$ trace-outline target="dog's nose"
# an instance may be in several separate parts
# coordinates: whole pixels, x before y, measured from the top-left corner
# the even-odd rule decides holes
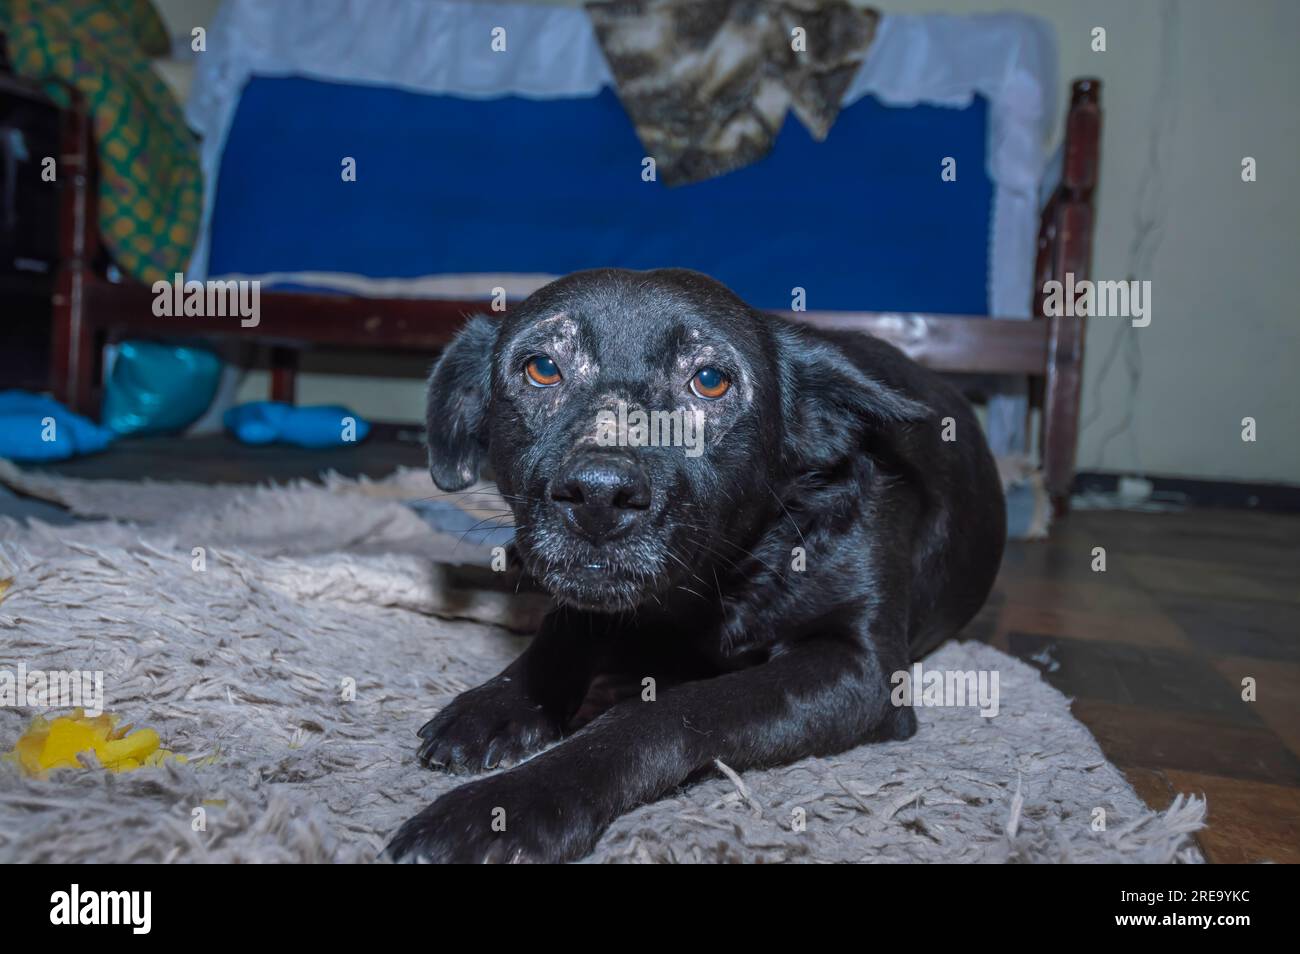
[[[651,489],[648,475],[636,460],[627,454],[589,451],[577,453],[565,462],[552,480],[550,494],[552,501],[574,528],[595,543],[626,533],[648,509],[651,502]]]

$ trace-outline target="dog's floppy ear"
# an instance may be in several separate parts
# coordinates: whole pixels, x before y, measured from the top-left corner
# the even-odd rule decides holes
[[[782,374],[782,401],[786,430],[785,459],[798,470],[827,470],[851,454],[862,451],[868,439],[875,446],[887,445],[906,456],[902,446],[911,427],[933,418],[932,408],[864,372],[834,343],[813,336],[797,328],[787,326],[780,329],[777,338]]]
[[[487,449],[486,418],[491,388],[491,361],[499,327],[498,322],[483,316],[473,316],[457,335],[435,364],[428,383],[426,421],[429,468],[435,484],[443,491],[458,491],[472,484],[476,479]]]

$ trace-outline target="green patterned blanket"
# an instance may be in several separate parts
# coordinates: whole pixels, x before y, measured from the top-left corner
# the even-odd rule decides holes
[[[66,86],[78,88],[91,110],[99,159],[99,221],[103,238],[116,263],[130,275],[149,284],[184,269],[196,242],[202,207],[202,180],[196,143],[173,96],[151,67],[149,56],[168,50],[167,34],[148,0],[0,0],[0,29],[5,35],[8,56],[16,74],[45,83],[50,96],[67,106]]]

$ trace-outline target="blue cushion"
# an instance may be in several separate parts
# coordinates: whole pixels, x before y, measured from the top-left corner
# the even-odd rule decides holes
[[[934,107],[890,108],[867,96],[842,111],[825,143],[815,143],[795,117],[789,116],[770,155],[743,169],[705,182],[673,188],[640,179],[644,150],[613,91],[586,98],[531,100],[518,97],[478,100],[294,78],[253,78],[242,94],[223,156],[211,225],[210,274],[321,270],[398,278],[444,273],[564,273],[586,267],[692,267],[716,276],[758,307],[789,309],[794,286],[806,288],[809,309],[910,310],[986,314],[991,183],[984,169],[987,105],[978,97],[964,110]],[[941,181],[942,160],[957,159],[957,182]],[[356,159],[357,181],[343,182],[341,160]]]

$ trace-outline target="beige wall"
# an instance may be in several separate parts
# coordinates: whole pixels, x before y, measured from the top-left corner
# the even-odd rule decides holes
[[[1152,322],[1146,329],[1109,319],[1094,319],[1088,330],[1079,468],[1170,475],[1300,483],[1300,403],[1295,382],[1300,361],[1300,319],[1290,286],[1300,245],[1300,191],[1290,173],[1300,149],[1300,67],[1293,47],[1300,32],[1300,4],[1290,0],[1181,0],[1168,4],[1150,0],[945,0],[936,3],[886,4],[886,10],[970,12],[1014,9],[1045,16],[1057,30],[1063,91],[1070,77],[1094,74],[1103,80],[1104,131],[1093,272],[1096,278],[1123,279],[1131,276],[1140,183],[1149,163],[1152,137],[1161,119],[1170,127],[1147,204],[1155,237],[1148,272],[1131,277],[1152,280]],[[1091,52],[1091,30],[1098,25],[1107,28],[1107,53]],[[1173,40],[1170,70],[1162,85],[1162,40],[1168,29]],[[1241,419],[1250,415],[1258,421],[1258,441],[1241,441]],[[1242,157],[1257,158],[1258,182],[1241,182]],[[1157,101],[1161,85],[1174,91],[1173,105]],[[1141,370],[1133,389],[1129,368],[1138,360]],[[1119,349],[1103,376],[1102,364],[1112,348]],[[1131,416],[1129,426],[1105,442]]]
[[[948,0],[879,3],[886,12],[975,12],[1017,10],[1044,16],[1058,32],[1063,101],[1069,78],[1091,74],[1103,79],[1105,118],[1101,186],[1098,193],[1094,278],[1152,281],[1152,324],[1140,329],[1115,319],[1093,319],[1088,330],[1080,469],[1300,483],[1300,401],[1295,384],[1300,357],[1300,321],[1289,284],[1299,269],[1300,192],[1291,173],[1300,152],[1300,73],[1293,45],[1300,34],[1300,4],[1292,0],[1088,0]],[[348,400],[360,413],[383,419],[419,419],[421,410],[419,382],[306,374],[299,391],[302,402]],[[1151,140],[1161,122],[1167,128],[1144,208],[1153,227],[1146,269],[1135,274],[1134,239],[1139,230],[1138,190],[1150,166]],[[174,29],[210,16],[211,0],[163,0],[158,4]],[[1240,159],[1248,155],[1258,160],[1258,182],[1241,182]],[[241,397],[264,397],[265,376],[250,375]],[[1258,442],[1240,440],[1242,417],[1258,420]],[[1108,52],[1091,52],[1091,30],[1106,27]],[[1170,100],[1158,99],[1161,88],[1175,91]]]

